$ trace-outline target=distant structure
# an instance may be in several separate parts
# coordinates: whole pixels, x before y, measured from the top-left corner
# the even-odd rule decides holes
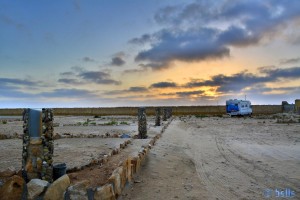
[[[296,107],[295,104],[290,104],[286,101],[282,101],[282,112],[285,113],[294,112]],[[296,104],[296,99],[295,102]]]
[[[246,100],[230,99],[226,101],[226,113],[231,116],[237,116],[248,115],[252,115],[252,106],[250,101],[248,100]]]
[[[296,113],[300,114],[300,99],[296,99],[295,102],[295,109]]]
[[[163,121],[167,121],[167,108],[163,108]]]
[[[160,120],[161,122],[161,108],[155,108],[156,117],[155,120],[155,126],[160,126],[161,124]]]
[[[140,139],[146,139],[147,137],[147,127],[146,112],[146,108],[142,107],[138,108],[138,134]]]
[[[172,109],[173,108],[169,107],[166,109],[167,113],[167,119],[171,118],[172,116]]]
[[[23,141],[22,164],[22,171],[24,178],[28,181],[36,178],[52,182],[53,178],[53,152],[54,148],[53,139],[53,114],[52,109],[44,109],[40,110],[36,109],[25,109],[23,112]]]

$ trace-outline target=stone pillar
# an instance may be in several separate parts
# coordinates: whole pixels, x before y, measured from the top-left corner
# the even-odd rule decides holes
[[[28,181],[32,179],[37,178],[48,181],[48,182],[52,182],[53,164],[52,166],[53,161],[52,159],[54,147],[53,140],[53,113],[51,109],[44,109],[40,110],[36,109],[25,109],[23,112],[23,122],[24,120],[23,129],[23,142],[22,165],[22,170],[24,178]]]
[[[146,109],[143,107],[142,107],[138,109],[138,134],[140,139],[144,139],[147,138],[147,128],[146,113]]]
[[[167,108],[163,108],[163,121],[167,121]]]
[[[167,117],[168,119],[172,117],[172,108],[170,106],[167,110]]]
[[[161,125],[160,120],[161,122],[161,115],[160,117],[161,113],[161,108],[155,108],[156,117],[155,120],[155,126],[160,126]]]

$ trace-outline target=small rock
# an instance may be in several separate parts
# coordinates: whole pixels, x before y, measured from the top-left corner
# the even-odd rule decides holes
[[[44,200],[59,200],[64,199],[64,194],[65,190],[69,187],[70,183],[70,179],[69,179],[68,175],[64,175],[52,183],[47,190],[44,197]]]
[[[54,140],[62,138],[62,136],[58,133],[54,133],[53,138]]]
[[[39,179],[33,179],[27,184],[28,194],[28,199],[30,199],[28,200],[35,199],[42,193],[43,193],[48,186],[50,184],[47,181]]]
[[[7,181],[4,184],[0,189],[0,196],[1,200],[7,200],[18,199],[22,199],[23,189],[24,191],[24,186],[26,185],[24,179],[16,175],[14,175]]]
[[[87,192],[88,186],[89,188],[90,182],[88,180],[84,180],[80,182],[79,182],[74,185],[73,185],[68,188],[68,192],[70,196],[70,199],[75,199],[86,200],[84,199],[88,200]]]
[[[101,199],[114,200],[116,199],[115,196],[113,188],[111,184],[107,184],[105,185],[97,188],[94,195],[94,199]]]

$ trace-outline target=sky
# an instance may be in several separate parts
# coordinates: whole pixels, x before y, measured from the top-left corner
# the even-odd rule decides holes
[[[70,0],[66,1],[54,0],[39,1],[35,0],[0,0],[0,108],[83,107],[153,106],[224,105],[227,99],[248,99],[254,104],[280,104],[284,100],[291,103],[300,98],[300,0],[294,0],[198,0],[84,0]]]

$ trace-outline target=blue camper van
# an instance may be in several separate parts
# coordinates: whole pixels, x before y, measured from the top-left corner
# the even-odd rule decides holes
[[[252,109],[251,102],[247,100],[243,100],[231,99],[226,101],[226,112],[231,116],[235,116],[252,115]]]

